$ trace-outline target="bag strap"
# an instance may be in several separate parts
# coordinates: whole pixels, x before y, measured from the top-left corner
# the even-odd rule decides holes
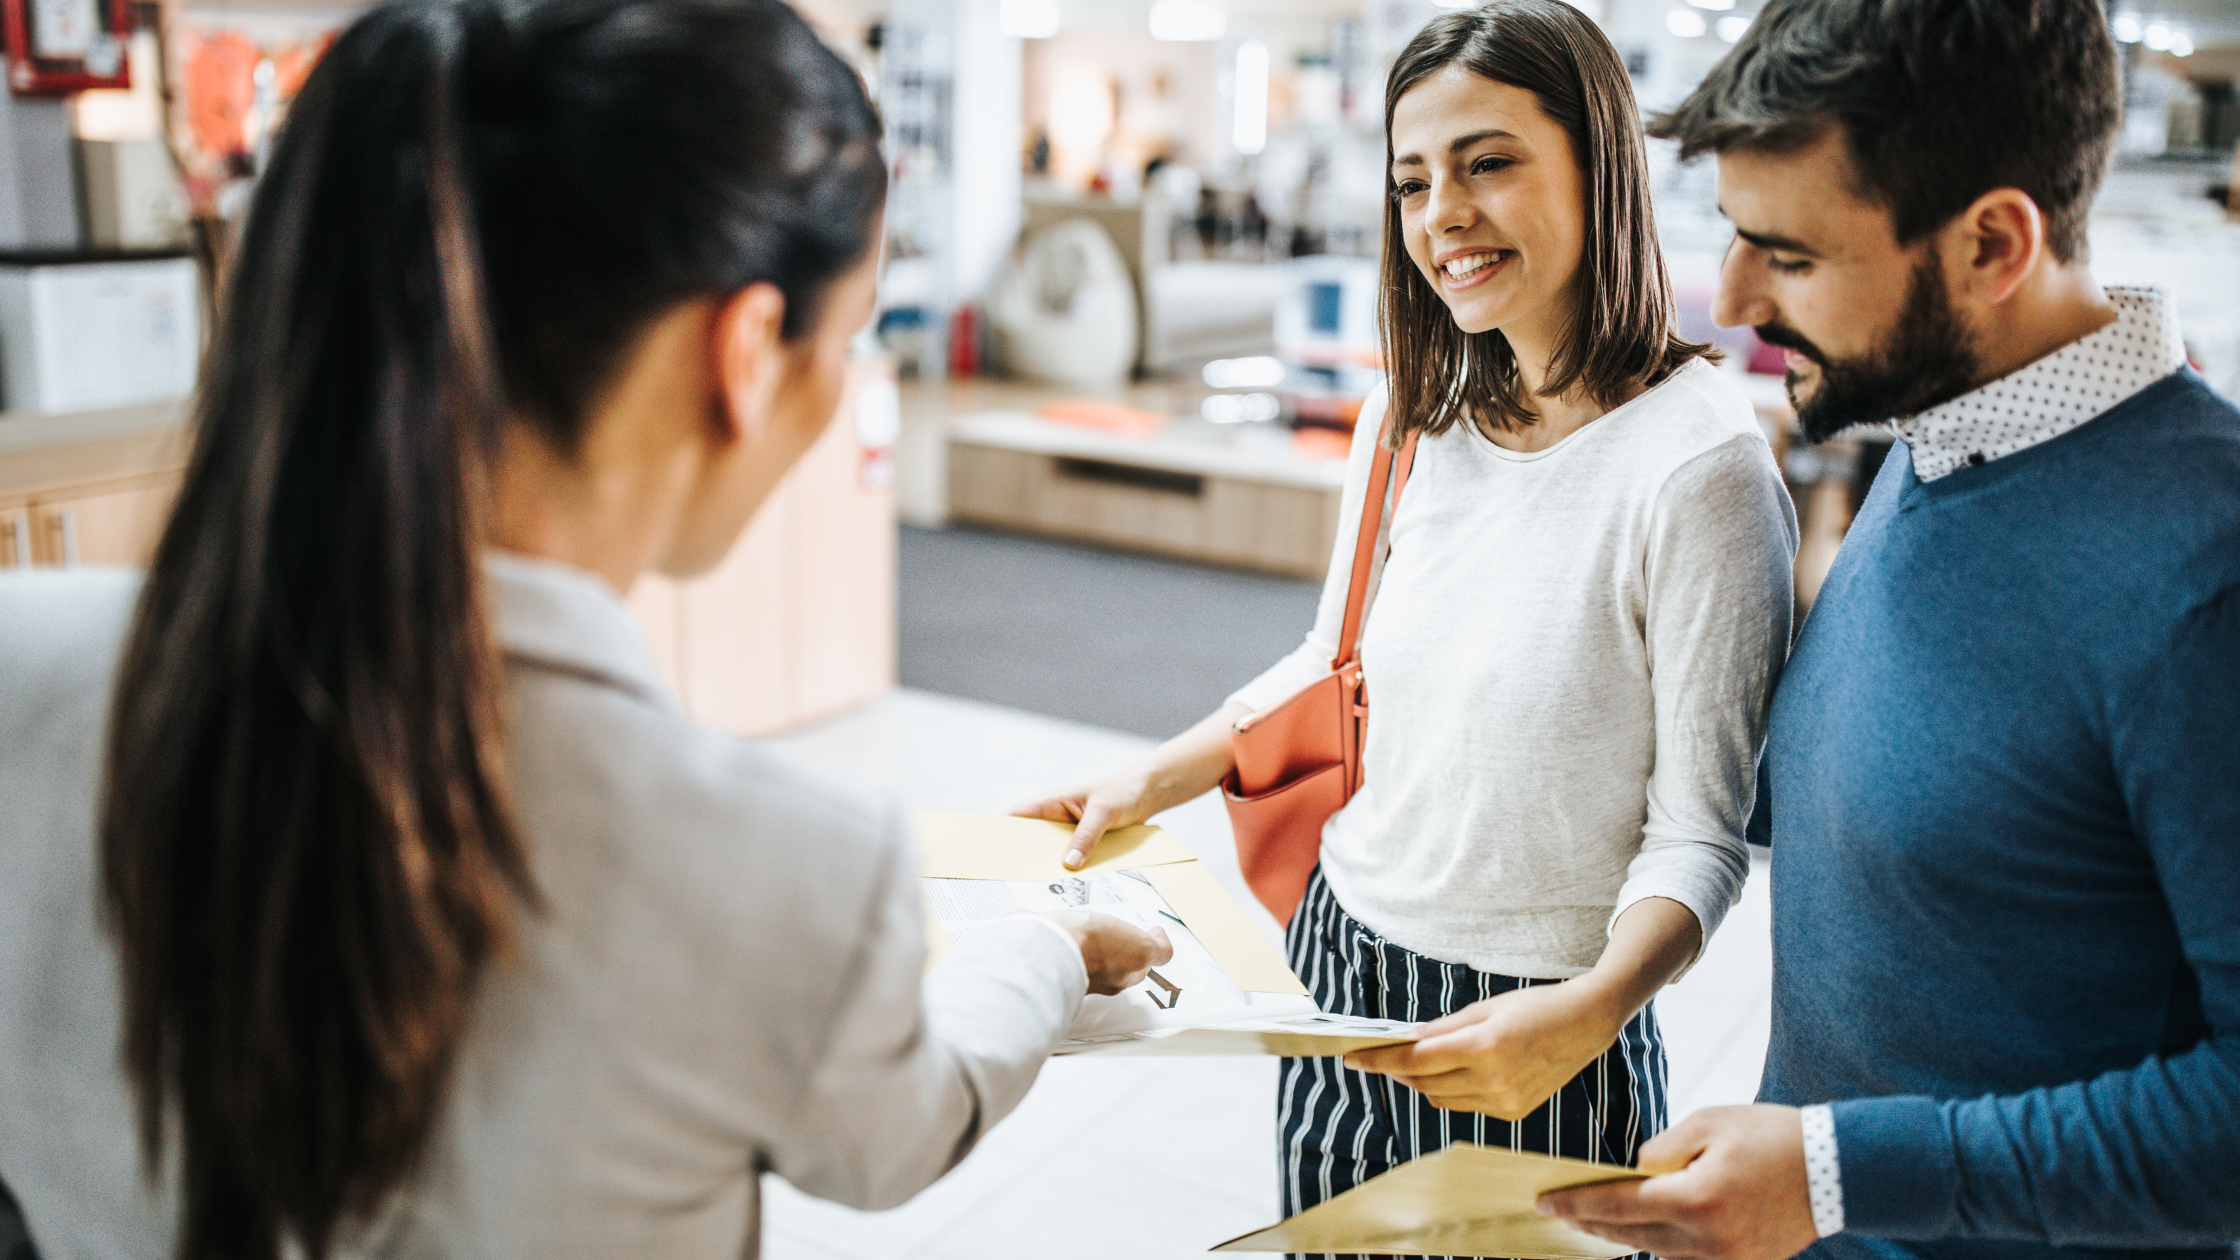
[[[1375,558],[1376,539],[1383,521],[1396,511],[1415,457],[1418,433],[1412,433],[1397,453],[1381,440],[1372,461],[1369,482],[1364,496],[1346,608],[1337,652],[1331,667],[1335,671],[1357,657],[1359,635],[1369,602],[1369,577]],[[1385,504],[1387,483],[1392,487],[1389,514]]]

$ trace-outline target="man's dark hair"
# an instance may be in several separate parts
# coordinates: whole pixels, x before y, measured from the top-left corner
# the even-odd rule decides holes
[[[1650,135],[1679,141],[1683,159],[1729,150],[1788,151],[1817,141],[1831,125],[1841,129],[1862,195],[1889,208],[1899,243],[1908,245],[1951,220],[1985,192],[2015,187],[2032,197],[2044,216],[2048,248],[2064,263],[2086,256],[2085,218],[2103,175],[2122,111],[2118,62],[2103,13],[2096,0],[1771,0],[1738,44],[1680,106],[1651,120]]]

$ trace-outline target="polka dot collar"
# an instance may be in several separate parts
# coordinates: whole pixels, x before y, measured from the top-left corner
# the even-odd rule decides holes
[[[2008,375],[1894,424],[1910,447],[1916,477],[1925,482],[2008,455],[2058,436],[2105,412],[2177,370],[2186,362],[2174,306],[2159,288],[2109,287],[2105,290],[2118,312],[2115,322]]]

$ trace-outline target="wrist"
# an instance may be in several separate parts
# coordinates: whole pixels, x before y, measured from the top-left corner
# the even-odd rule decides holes
[[[1037,919],[1072,942],[1087,969],[1093,972],[1098,960],[1094,956],[1097,951],[1087,912],[1079,909],[1068,909],[1033,913],[1030,917]]]
[[[1653,988],[1645,992],[1644,979],[1637,969],[1606,958],[1587,973],[1565,982],[1567,987],[1573,988],[1583,1013],[1597,1022],[1613,1040],[1653,994]]]
[[[1234,765],[1225,736],[1218,745],[1193,748],[1162,748],[1126,773],[1138,798],[1142,802],[1145,818],[1188,802],[1219,785]]]

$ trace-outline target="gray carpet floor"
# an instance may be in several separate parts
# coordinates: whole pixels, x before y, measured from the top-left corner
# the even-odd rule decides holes
[[[902,528],[899,557],[900,680],[904,685],[1156,737],[1171,736],[1213,710],[1231,692],[1293,649],[1312,622],[1319,588],[1313,584],[976,530]]]

